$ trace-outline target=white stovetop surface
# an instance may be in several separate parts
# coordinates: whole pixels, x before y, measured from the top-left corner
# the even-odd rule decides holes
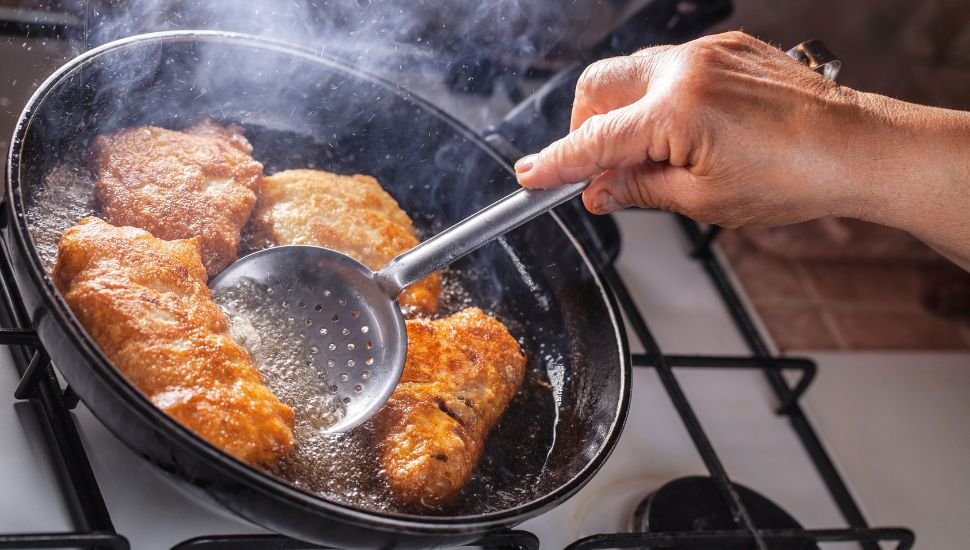
[[[964,427],[970,412],[970,354],[834,354],[810,353],[820,364],[819,377],[805,399],[808,411],[874,525],[904,525],[916,530],[920,548],[956,548],[962,528],[970,522],[970,479],[966,457],[970,455],[970,431]],[[732,478],[774,499],[809,528],[845,526],[787,421],[771,413],[773,399],[761,375],[752,371],[691,370],[676,373]],[[703,465],[653,370],[635,368],[630,418],[617,448],[600,473],[580,493],[556,509],[520,526],[539,535],[543,548],[557,549],[580,537],[623,529],[639,498],[673,478],[704,473]],[[745,354],[745,348],[702,269],[684,254],[685,244],[672,216],[632,211],[617,215],[625,240],[619,268],[665,352],[689,354]],[[81,405],[76,412],[84,440],[117,530],[137,549],[161,549],[198,535],[256,532],[260,529],[189,497],[108,433]],[[0,458],[0,532],[59,531],[71,526],[30,407],[14,404],[12,393],[17,377],[6,350],[0,349],[0,435],[5,443]]]

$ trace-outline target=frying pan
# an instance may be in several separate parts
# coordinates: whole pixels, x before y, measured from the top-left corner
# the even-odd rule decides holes
[[[41,341],[61,373],[95,416],[136,453],[250,521],[283,534],[316,543],[358,547],[433,547],[466,543],[490,531],[511,527],[559,504],[580,489],[601,466],[618,439],[628,409],[630,368],[628,349],[614,299],[580,245],[554,213],[543,216],[462,260],[452,272],[475,304],[497,315],[521,341],[530,361],[527,382],[490,438],[477,478],[486,484],[479,500],[433,514],[371,509],[304,491],[279,478],[235,460],[187,430],[156,408],[114,368],[84,331],[53,284],[40,256],[30,220],[56,182],[48,176],[69,158],[83,159],[90,140],[98,134],[144,123],[179,129],[205,116],[242,125],[267,173],[302,167],[375,175],[413,218],[419,230],[430,236],[516,188],[511,168],[475,134],[408,90],[309,51],[264,39],[222,32],[178,31],[137,36],[104,45],[69,62],[41,85],[22,113],[9,151],[3,236],[9,248],[16,286]],[[498,496],[511,487],[526,487],[527,495],[506,507]]]

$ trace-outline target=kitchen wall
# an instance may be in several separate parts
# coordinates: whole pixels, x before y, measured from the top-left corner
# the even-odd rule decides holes
[[[970,277],[904,232],[855,221],[828,219],[778,228],[750,228],[727,232],[720,242],[777,346],[783,349],[856,350],[903,349],[970,349]],[[796,1],[736,0],[735,14],[716,30],[739,29],[786,48],[808,38],[820,38],[845,62],[839,80],[844,85],[919,103],[957,109],[970,109],[970,4],[964,0],[855,0],[851,3],[837,0]]]

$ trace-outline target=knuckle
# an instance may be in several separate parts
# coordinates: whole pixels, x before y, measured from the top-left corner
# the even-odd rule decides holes
[[[724,52],[714,47],[703,47],[690,52],[683,69],[674,83],[669,90],[675,104],[683,104],[705,99],[720,88],[717,81],[721,72],[728,63]]]
[[[687,50],[688,56],[688,66],[692,69],[703,71],[709,67],[718,65],[721,61],[723,53],[721,40],[712,38],[695,43]]]
[[[736,30],[725,32],[717,35],[725,46],[744,46],[750,44],[757,39],[744,32]]]
[[[618,58],[610,58],[597,61],[587,66],[581,74],[577,82],[576,89],[576,97],[594,96],[601,90],[608,87],[610,79],[609,75],[615,70],[618,63]]]
[[[761,41],[741,31],[731,31],[723,33],[704,37],[689,43],[688,51],[692,65],[705,68],[716,67],[722,67],[730,64],[732,58],[740,52],[749,51],[757,48],[762,45]]]
[[[561,170],[567,163],[571,162],[571,150],[576,147],[571,146],[572,141],[568,141],[552,146],[545,150],[546,154],[550,159],[557,170]]]
[[[609,141],[617,143],[624,143],[629,139],[633,137],[633,124],[631,124],[631,115],[626,112],[617,112],[609,116],[604,117],[599,124],[602,128],[601,133],[605,136],[609,136]]]
[[[651,123],[665,132],[675,130],[684,124],[689,124],[708,104],[714,87],[709,75],[702,72],[688,71],[683,74],[668,87],[665,93],[654,97],[649,105]]]
[[[645,179],[642,171],[635,171],[627,181],[627,187],[626,192],[636,206],[643,207],[649,207],[667,209],[669,205],[664,204],[665,201],[655,193],[655,186]]]
[[[638,132],[636,126],[637,122],[633,113],[625,111],[617,111],[607,115],[598,116],[589,129],[599,146],[591,148],[590,152],[592,156],[591,160],[599,169],[606,169],[614,166],[622,162],[622,153],[637,137]]]
[[[669,45],[660,45],[658,46],[650,46],[642,48],[634,52],[631,56],[638,56],[649,55],[658,52],[662,52],[670,47]]]
[[[591,146],[596,143],[605,138],[604,131],[604,120],[607,115],[597,114],[592,116],[572,134],[573,138],[570,142],[577,148],[583,148]]]
[[[573,179],[576,173],[583,171],[584,165],[588,162],[589,150],[597,147],[597,141],[584,128],[588,125],[584,124],[577,131],[570,133],[567,137],[543,150],[542,154],[546,159],[545,165],[552,167],[552,171],[560,182],[567,182]]]
[[[571,133],[572,138],[569,142],[569,149],[573,151],[572,157],[583,157],[586,161],[594,163],[597,167],[601,166],[602,151],[608,147],[608,143],[612,138],[604,124],[605,115],[594,115],[575,132]]]
[[[577,99],[591,94],[596,85],[596,80],[595,75],[598,70],[596,67],[597,62],[587,66],[581,74],[576,84],[575,95]]]

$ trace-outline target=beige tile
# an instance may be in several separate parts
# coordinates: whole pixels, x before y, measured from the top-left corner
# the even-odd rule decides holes
[[[940,266],[936,269],[926,271],[924,275],[924,288],[921,298],[922,303],[927,309],[937,316],[949,319],[957,322],[970,320],[970,274],[951,264]]]
[[[834,311],[828,312],[850,349],[861,350],[890,350],[894,349],[921,350],[931,350],[966,349],[967,344],[961,332],[959,324],[934,317],[927,313],[895,311],[861,311]]]
[[[760,253],[749,249],[745,254],[739,255],[732,261],[732,265],[748,296],[754,304],[775,304],[802,305],[806,306],[810,304],[810,298],[802,281],[789,261]]]
[[[814,262],[803,264],[804,272],[822,304],[836,309],[849,305],[858,306],[854,309],[900,309],[916,311],[924,310],[921,301],[924,288],[924,269],[918,265],[849,264],[841,263]]]
[[[903,231],[856,220],[839,218],[823,218],[802,223],[776,227],[753,227],[740,229],[739,233],[756,249],[764,253],[787,259],[803,261],[879,262],[931,262],[939,260],[939,255],[922,243]]]
[[[752,252],[751,247],[738,231],[730,230],[723,230],[721,234],[717,236],[716,243],[730,263],[739,260],[745,255]]]
[[[758,307],[758,313],[771,334],[773,341],[781,351],[794,350],[831,350],[840,348],[838,341],[829,330],[819,310],[811,307],[768,306],[764,305]]]
[[[966,347],[970,349],[970,322],[960,322],[958,328],[958,329]]]

